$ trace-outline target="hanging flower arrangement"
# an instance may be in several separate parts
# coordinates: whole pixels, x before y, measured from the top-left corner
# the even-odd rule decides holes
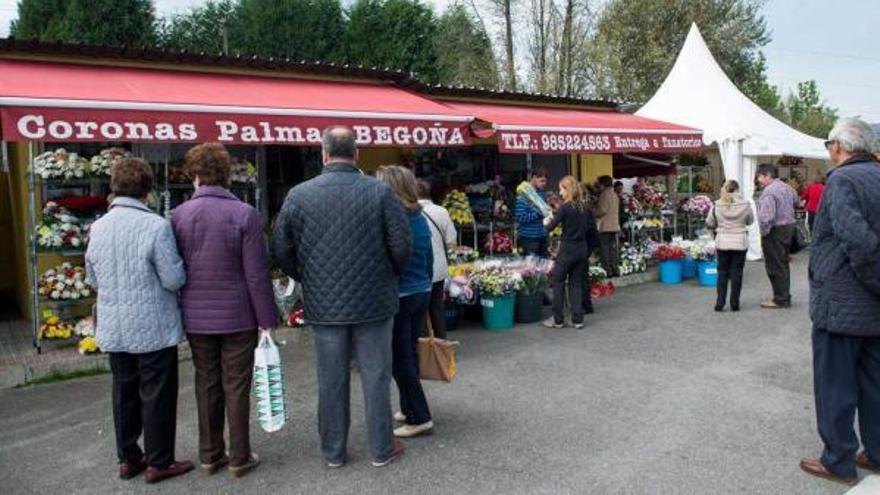
[[[120,162],[127,157],[132,157],[131,153],[121,148],[110,148],[101,150],[99,154],[91,158],[88,171],[90,175],[101,176],[109,176],[114,165]]]
[[[79,179],[86,177],[89,166],[89,162],[75,153],[68,153],[64,148],[60,148],[53,151],[48,151],[41,154],[36,157],[33,162],[33,170],[35,174],[45,180],[54,179],[62,179],[66,180]]]
[[[39,247],[45,249],[80,248],[86,245],[88,227],[81,225],[80,219],[74,216],[67,210],[50,201],[44,206],[42,224],[37,228],[37,243]]]
[[[43,273],[39,279],[38,288],[39,295],[53,300],[77,300],[90,297],[94,294],[92,287],[85,283],[86,276],[85,269],[79,266],[74,267],[68,261],[58,266],[50,269]]]
[[[463,192],[456,190],[452,190],[446,197],[443,202],[443,207],[447,209],[454,223],[462,225],[472,225],[474,222],[474,217],[467,196]]]

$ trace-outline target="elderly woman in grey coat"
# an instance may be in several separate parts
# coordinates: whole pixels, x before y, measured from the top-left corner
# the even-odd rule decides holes
[[[717,297],[715,311],[722,312],[727,302],[728,281],[730,286],[730,305],[732,311],[739,311],[744,265],[749,244],[748,235],[748,226],[754,222],[754,214],[750,203],[742,198],[739,192],[739,184],[734,180],[727,180],[722,187],[721,197],[713,206],[707,217],[707,226],[715,231],[716,235],[715,241],[716,245],[718,266]]]
[[[111,189],[114,197],[108,213],[92,225],[86,257],[87,282],[98,289],[96,339],[101,349],[108,354],[113,377],[112,401],[120,479],[129,479],[145,472],[146,481],[152,483],[184,474],[193,469],[192,462],[175,460],[175,445],[178,380],[178,344],[184,340],[177,292],[185,283],[184,265],[178,252],[170,223],[149,209],[144,203],[153,186],[152,170],[144,160],[129,158],[115,165],[111,172]],[[137,443],[142,433],[144,437],[144,450]]]

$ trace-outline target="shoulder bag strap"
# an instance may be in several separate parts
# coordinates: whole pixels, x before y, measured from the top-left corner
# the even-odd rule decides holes
[[[441,242],[443,248],[444,256],[446,257],[447,265],[449,262],[449,258],[448,253],[446,249],[445,239],[444,239],[442,231],[434,220],[423,210],[422,214],[434,227],[438,232],[440,236]]]

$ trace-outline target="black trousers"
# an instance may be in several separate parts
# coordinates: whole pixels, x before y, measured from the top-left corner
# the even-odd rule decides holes
[[[142,460],[145,450],[147,463],[154,468],[164,469],[174,462],[178,390],[178,348],[174,346],[152,352],[139,354],[116,352],[109,353],[109,362],[113,376],[112,391],[113,413],[115,428],[118,460],[132,462]],[[137,444],[142,432],[144,437],[144,450]]]
[[[566,297],[566,281],[568,286],[568,299],[570,303],[573,323],[578,324],[583,322],[584,312],[592,310],[592,303],[589,299],[589,290],[586,286],[589,267],[589,253],[586,244],[567,244],[563,242],[560,248],[551,276],[551,282],[553,290],[553,311],[555,323],[564,323],[564,312]],[[583,296],[586,291],[587,296]]]
[[[429,307],[429,316],[434,332],[435,337],[445,339],[447,335],[446,328],[445,301],[445,281],[433,282]],[[427,328],[424,333],[427,337]]]
[[[717,290],[717,299],[716,306],[723,307],[727,304],[728,284],[730,287],[730,304],[732,308],[739,308],[740,304],[740,297],[743,279],[743,273],[747,251],[717,250],[718,271]]]
[[[870,460],[880,464],[880,337],[862,337],[837,334],[814,328],[812,333],[815,401],[818,430],[824,445],[821,461],[826,468],[841,476],[856,476],[855,454],[860,446],[853,426],[857,410],[861,441]]]
[[[619,265],[618,240],[619,232],[602,232],[599,237],[600,243],[600,255],[602,266],[609,277],[620,276]]]
[[[394,319],[392,342],[392,374],[398,388],[401,410],[406,417],[407,423],[413,425],[418,425],[426,423],[432,420],[431,413],[421,384],[420,377],[418,354],[418,339],[422,334],[429,303],[430,296],[427,292],[401,297],[398,312]]]
[[[528,256],[547,257],[548,255],[548,240],[546,237],[542,238],[533,238],[519,237],[519,245],[522,249],[524,255]]]
[[[791,306],[789,257],[791,242],[795,233],[795,225],[773,227],[769,234],[762,236],[762,247],[764,254],[766,271],[772,287],[774,302],[781,306]]]

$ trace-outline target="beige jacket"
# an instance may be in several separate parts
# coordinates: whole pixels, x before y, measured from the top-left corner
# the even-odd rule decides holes
[[[619,221],[619,198],[612,188],[608,188],[601,193],[595,209],[595,215],[598,229],[600,233],[611,233],[620,232],[621,229]]]
[[[754,214],[751,205],[740,197],[736,197],[733,203],[723,203],[719,200],[715,202],[707,217],[706,223],[708,227],[716,231],[716,249],[720,250],[743,251],[748,250],[749,243],[747,227],[754,222]]]

